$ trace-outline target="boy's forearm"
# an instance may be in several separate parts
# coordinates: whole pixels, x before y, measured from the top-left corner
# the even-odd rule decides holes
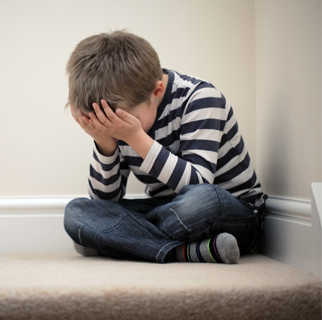
[[[121,200],[125,194],[126,182],[130,170],[126,166],[126,164],[121,165],[121,156],[118,151],[119,150],[114,151],[114,154],[105,156],[98,148],[96,141],[93,150],[93,155],[91,160],[88,181],[88,188],[90,197],[94,199],[100,199],[109,200],[113,202],[117,202]],[[113,182],[110,181],[112,177]]]
[[[140,133],[132,137],[131,137],[126,141],[129,145],[131,147],[143,158],[141,159],[145,159],[150,149],[154,142],[154,140],[146,133],[142,130]]]

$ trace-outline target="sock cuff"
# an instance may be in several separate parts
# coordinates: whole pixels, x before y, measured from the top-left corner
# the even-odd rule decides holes
[[[205,261],[200,251],[200,246],[201,242],[197,242],[196,245],[196,253],[200,262],[205,262]]]
[[[210,240],[208,239],[200,242],[199,250],[202,257],[204,261],[204,262],[208,262],[211,263],[216,262],[212,257],[209,251],[209,247],[208,245]]]
[[[200,260],[200,254],[198,254],[198,248],[197,250],[199,242],[194,242],[192,243],[191,243],[189,247],[189,251],[190,261],[193,262],[203,262],[202,257]]]
[[[185,243],[183,246],[182,252],[183,250],[182,254],[183,252],[183,258],[184,262],[188,262],[187,253],[187,246],[189,246]]]
[[[184,245],[182,245],[178,246],[176,249],[175,247],[176,253],[176,257],[177,261],[185,261],[184,258]]]
[[[215,262],[220,263],[224,263],[224,262],[221,258],[218,252],[218,250],[216,244],[217,236],[215,236],[210,239],[209,238],[208,247],[209,253]]]

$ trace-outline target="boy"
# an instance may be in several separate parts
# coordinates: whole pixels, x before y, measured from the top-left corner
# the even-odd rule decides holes
[[[88,182],[89,198],[75,199],[68,204],[65,210],[65,229],[74,242],[76,251],[86,256],[103,255],[124,259],[136,259],[160,262],[204,262],[237,263],[241,254],[246,254],[252,249],[261,231],[262,210],[266,199],[251,163],[230,104],[216,88],[206,81],[161,68],[157,53],[146,40],[126,32],[119,31],[109,34],[102,34],[90,37],[80,42],[72,53],[67,66],[69,77],[69,103],[73,116],[83,130],[95,140]],[[146,192],[149,198],[132,200],[123,199],[130,170],[142,182],[146,184]]]

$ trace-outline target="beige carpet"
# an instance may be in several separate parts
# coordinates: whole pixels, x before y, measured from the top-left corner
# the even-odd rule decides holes
[[[173,320],[182,319],[186,320],[193,319],[295,319],[321,319],[321,285],[318,279],[307,273],[257,254],[243,257],[238,265],[192,264],[175,263],[165,265],[150,263],[120,261],[107,258],[86,258],[73,254],[0,254],[0,319],[10,320],[39,319],[98,319],[113,319],[117,320],[128,319],[162,319]]]

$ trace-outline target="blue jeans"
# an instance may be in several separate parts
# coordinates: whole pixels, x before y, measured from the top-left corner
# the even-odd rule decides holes
[[[164,262],[167,254],[170,250],[186,242],[191,242],[209,238],[223,232],[228,232],[236,237],[241,254],[246,254],[252,249],[261,232],[262,227],[260,210],[252,205],[234,197],[228,192],[215,185],[207,184],[185,186],[175,197],[152,198],[131,200],[125,198],[119,203],[114,203],[107,200],[93,200],[84,198],[74,199],[66,206],[64,224],[66,231],[75,242],[83,246],[94,249],[104,255],[125,259],[134,259]]]

